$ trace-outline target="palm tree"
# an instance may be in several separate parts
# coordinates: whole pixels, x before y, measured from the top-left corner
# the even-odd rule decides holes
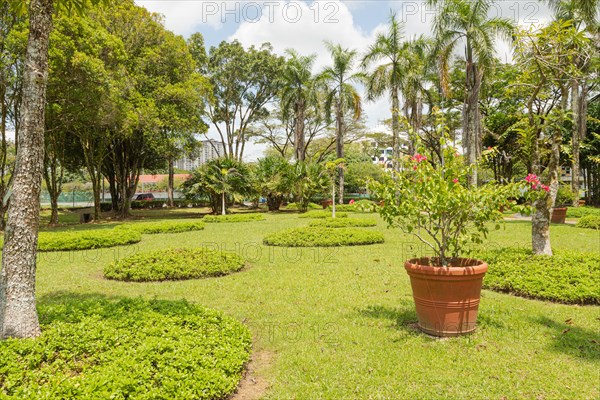
[[[503,18],[490,18],[488,14],[489,8],[493,4],[493,0],[429,0],[430,4],[439,5],[434,22],[434,30],[436,42],[436,52],[439,59],[442,88],[448,94],[449,66],[452,56],[460,43],[464,43],[466,67],[466,86],[463,110],[463,146],[465,147],[468,163],[473,166],[473,172],[470,177],[469,182],[471,186],[477,186],[477,174],[476,163],[480,153],[482,129],[479,99],[481,86],[485,76],[493,66],[494,60],[494,49],[496,36],[503,35],[508,38],[514,31],[514,25],[510,20]]]
[[[349,109],[353,110],[353,116],[355,120],[359,120],[361,113],[361,98],[356,89],[352,84],[364,81],[364,74],[352,72],[357,56],[356,50],[343,49],[339,44],[335,45],[329,42],[324,42],[332,57],[333,65],[325,68],[318,76],[318,80],[326,86],[326,94],[325,109],[329,119],[331,116],[331,110],[335,109],[336,133],[336,146],[337,158],[344,158],[344,141],[345,127],[344,120],[346,113]],[[342,168],[338,168],[339,186],[339,203],[343,205],[344,185],[344,172]]]
[[[423,98],[428,95],[428,86],[430,82],[432,61],[431,53],[432,45],[431,41],[423,36],[416,38],[404,43],[402,50],[402,54],[408,66],[402,76],[401,85],[401,91],[405,99],[404,108],[404,114],[409,123],[414,135],[417,135],[421,128],[422,122]],[[414,139],[409,136],[409,153],[414,154]]]
[[[395,13],[391,13],[389,19],[388,29],[385,34],[381,33],[377,35],[375,41],[368,49],[360,65],[365,69],[376,63],[375,69],[367,76],[366,83],[367,99],[372,101],[382,97],[383,95],[388,94],[391,100],[392,126],[392,132],[393,138],[392,145],[394,157],[399,157],[399,124],[400,104],[399,100],[401,87],[402,77],[408,70],[408,64],[406,59],[403,55],[404,42],[403,24],[397,20]],[[409,152],[412,153],[414,149],[409,148]]]
[[[292,114],[294,121],[294,141],[295,157],[297,161],[304,161],[305,157],[305,126],[306,110],[309,103],[315,100],[315,86],[312,71],[312,67],[316,58],[315,53],[308,56],[301,56],[295,50],[289,49],[285,51],[290,57],[283,71],[283,87],[280,94],[282,105],[284,119],[286,119]]]

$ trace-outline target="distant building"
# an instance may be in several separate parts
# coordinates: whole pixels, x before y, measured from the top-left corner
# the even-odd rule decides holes
[[[175,168],[187,171],[192,171],[209,161],[221,157],[223,153],[222,143],[218,141],[210,139],[210,140],[201,140],[201,147],[190,157],[184,157],[174,162]]]

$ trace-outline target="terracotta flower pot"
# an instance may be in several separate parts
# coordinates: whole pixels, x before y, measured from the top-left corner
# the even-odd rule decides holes
[[[333,201],[331,199],[329,200],[323,200],[321,203],[323,209],[327,209],[328,207],[333,205]]]
[[[469,333],[475,330],[483,278],[488,269],[488,265],[484,262],[479,260],[462,258],[454,260],[450,267],[442,267],[428,266],[439,264],[435,258],[417,258],[405,262],[405,268],[410,278],[417,315],[419,328],[426,333],[436,336],[456,336]]]
[[[586,200],[578,200],[579,206],[584,206],[586,202]]]
[[[565,222],[567,212],[567,208],[565,207],[557,207],[559,208],[554,208],[551,213],[551,223],[557,223],[564,224]]]

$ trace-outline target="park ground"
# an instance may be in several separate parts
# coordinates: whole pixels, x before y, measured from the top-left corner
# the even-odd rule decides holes
[[[594,399],[600,397],[600,307],[569,305],[534,300],[483,290],[477,333],[460,338],[436,339],[420,333],[415,327],[416,319],[409,280],[403,268],[403,261],[420,250],[415,240],[379,220],[377,228],[385,234],[385,244],[335,248],[277,248],[264,246],[261,239],[269,233],[309,223],[294,213],[265,214],[266,221],[210,224],[202,231],[171,234],[145,235],[137,245],[75,252],[40,253],[37,280],[38,300],[42,303],[66,297],[138,297],[171,300],[183,299],[222,311],[247,324],[253,335],[253,363],[242,387],[248,398],[340,399],[344,398],[497,399]],[[106,264],[132,253],[164,248],[205,246],[238,253],[248,259],[248,266],[242,271],[225,277],[174,282],[134,283],[110,281],[103,278],[103,269]],[[556,250],[600,252],[600,231],[578,228],[571,225],[551,225],[552,244]],[[531,224],[526,221],[507,221],[499,231],[493,231],[483,250],[506,247],[529,247]],[[135,211],[135,217],[142,219],[165,219],[199,217],[204,210],[181,209],[170,211]],[[84,225],[63,225],[59,230],[109,228],[111,223]],[[72,214],[65,212],[60,216],[63,223],[77,222]],[[358,217],[379,218],[372,215],[357,215]]]

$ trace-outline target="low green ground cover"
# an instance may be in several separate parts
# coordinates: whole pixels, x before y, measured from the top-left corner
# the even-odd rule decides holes
[[[316,211],[309,211],[299,215],[300,218],[311,218],[320,219],[331,218],[332,216],[332,212],[326,210],[322,211],[318,211],[314,210]],[[347,212],[336,212],[336,218],[345,218],[349,217]]]
[[[215,215],[208,215],[203,218],[203,221],[207,223],[235,222],[241,222],[260,221],[264,220],[263,214],[255,213],[243,213],[245,214],[240,213],[240,214]]]
[[[326,247],[345,246],[366,245],[380,243],[384,243],[384,237],[382,233],[375,231],[356,228],[334,228],[314,226],[290,229],[270,234],[264,238],[263,243],[272,246],[299,247]]]
[[[106,266],[104,270],[104,276],[109,279],[140,282],[155,281],[193,279],[222,276],[241,270],[245,264],[245,260],[236,254],[222,252],[204,248],[187,248],[185,249],[172,249],[134,254]]]
[[[251,343],[250,332],[243,324],[218,312],[190,304],[184,301],[147,301],[140,299],[125,299],[115,300],[96,295],[60,295],[42,299],[39,306],[43,335],[37,340],[8,340],[0,342],[0,397],[4,399],[179,399],[222,399],[234,392],[249,358]]]
[[[596,216],[597,215],[589,215],[582,217],[577,223],[577,227],[584,228],[592,229],[596,229],[596,230],[600,229],[600,215]]]
[[[205,225],[201,220],[192,221],[186,220],[177,220],[173,221],[149,221],[128,223],[117,226],[115,229],[132,229],[143,234],[174,233],[200,230],[204,229]]]
[[[320,226],[330,228],[355,227],[372,227],[377,225],[377,219],[368,218],[333,218],[329,217],[324,219],[318,219],[310,222],[309,226]]]

